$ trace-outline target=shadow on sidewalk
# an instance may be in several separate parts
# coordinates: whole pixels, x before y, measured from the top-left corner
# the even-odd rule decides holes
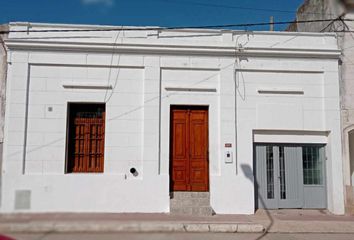
[[[257,200],[260,200],[261,201],[263,206],[265,206],[265,203],[261,196],[259,196],[258,192],[258,188],[259,186],[251,167],[247,164],[241,164],[241,167],[242,171],[247,179],[248,179],[254,184],[255,194],[254,193],[255,199],[255,204]],[[265,230],[264,233],[263,233],[254,240],[259,240],[263,238],[267,235],[269,230],[270,230],[274,223],[274,219],[272,217],[270,213],[267,209],[264,209],[265,212],[269,221],[270,222],[268,226],[265,226]]]

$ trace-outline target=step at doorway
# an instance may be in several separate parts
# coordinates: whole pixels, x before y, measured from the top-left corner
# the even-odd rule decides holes
[[[170,204],[170,213],[178,215],[209,216],[213,216],[214,212],[210,205],[210,192],[188,192],[171,192],[170,197],[171,195]]]

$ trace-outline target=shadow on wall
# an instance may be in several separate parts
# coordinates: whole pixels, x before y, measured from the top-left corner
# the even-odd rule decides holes
[[[261,201],[262,205],[265,206],[265,203],[261,196],[258,195],[258,189],[259,185],[256,178],[255,179],[255,175],[250,166],[251,165],[245,164],[241,164],[241,168],[244,175],[244,176],[254,184],[255,194],[254,193],[255,198],[255,202],[258,206],[257,202],[258,200]],[[259,240],[265,237],[268,233],[268,232],[272,227],[274,223],[274,220],[268,210],[264,209],[264,210],[269,221],[268,227],[267,225],[265,228],[265,229],[264,233],[257,237],[255,240]]]
[[[349,150],[349,164],[350,170],[349,168],[350,174],[350,179],[352,186],[354,182],[354,130],[350,130],[352,131],[348,132]]]

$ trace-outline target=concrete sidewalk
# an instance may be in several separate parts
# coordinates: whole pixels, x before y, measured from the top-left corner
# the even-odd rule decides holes
[[[239,215],[217,215],[209,217],[199,217],[179,215],[161,214],[154,214],[156,213],[146,214],[135,213],[129,214],[112,214],[106,213],[88,214],[84,213],[80,214],[66,213],[61,214],[18,214],[0,215],[0,232],[12,232],[16,233],[23,232],[29,233],[50,232],[216,232],[233,233],[237,232],[248,233],[257,233],[264,232],[264,228],[261,224],[253,222],[245,216]]]
[[[5,233],[32,233],[55,232],[71,233],[78,232],[90,232],[95,233],[106,232],[200,232],[249,233],[275,232],[284,233],[354,233],[354,216],[338,216],[332,215],[324,211],[302,210],[286,210],[268,211],[260,210],[254,215],[217,215],[209,217],[199,217],[164,214],[120,214],[94,213],[90,214],[82,213],[75,214],[71,213],[51,214],[6,214],[0,215],[0,232]]]
[[[265,231],[271,233],[354,233],[354,216],[338,215],[334,215],[325,210],[258,210],[254,216],[250,216],[251,221],[256,223],[261,224],[265,227]]]

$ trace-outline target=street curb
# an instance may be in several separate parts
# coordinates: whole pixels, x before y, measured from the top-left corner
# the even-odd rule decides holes
[[[170,222],[132,222],[128,223],[124,222],[98,222],[82,222],[78,223],[72,222],[71,223],[65,222],[40,222],[18,223],[4,223],[0,224],[0,232],[13,233],[32,233],[55,232],[69,233],[80,232],[89,232],[93,233],[104,232],[202,232],[225,233],[263,233],[265,229],[263,225],[251,223],[192,223]]]
[[[354,223],[351,221],[338,221],[334,222],[326,221],[317,221],[315,220],[310,222],[292,221],[286,221],[278,222],[271,226],[270,228],[266,227],[266,232],[271,233],[304,233],[302,234],[311,233],[319,233],[328,234],[337,233],[354,234]]]

